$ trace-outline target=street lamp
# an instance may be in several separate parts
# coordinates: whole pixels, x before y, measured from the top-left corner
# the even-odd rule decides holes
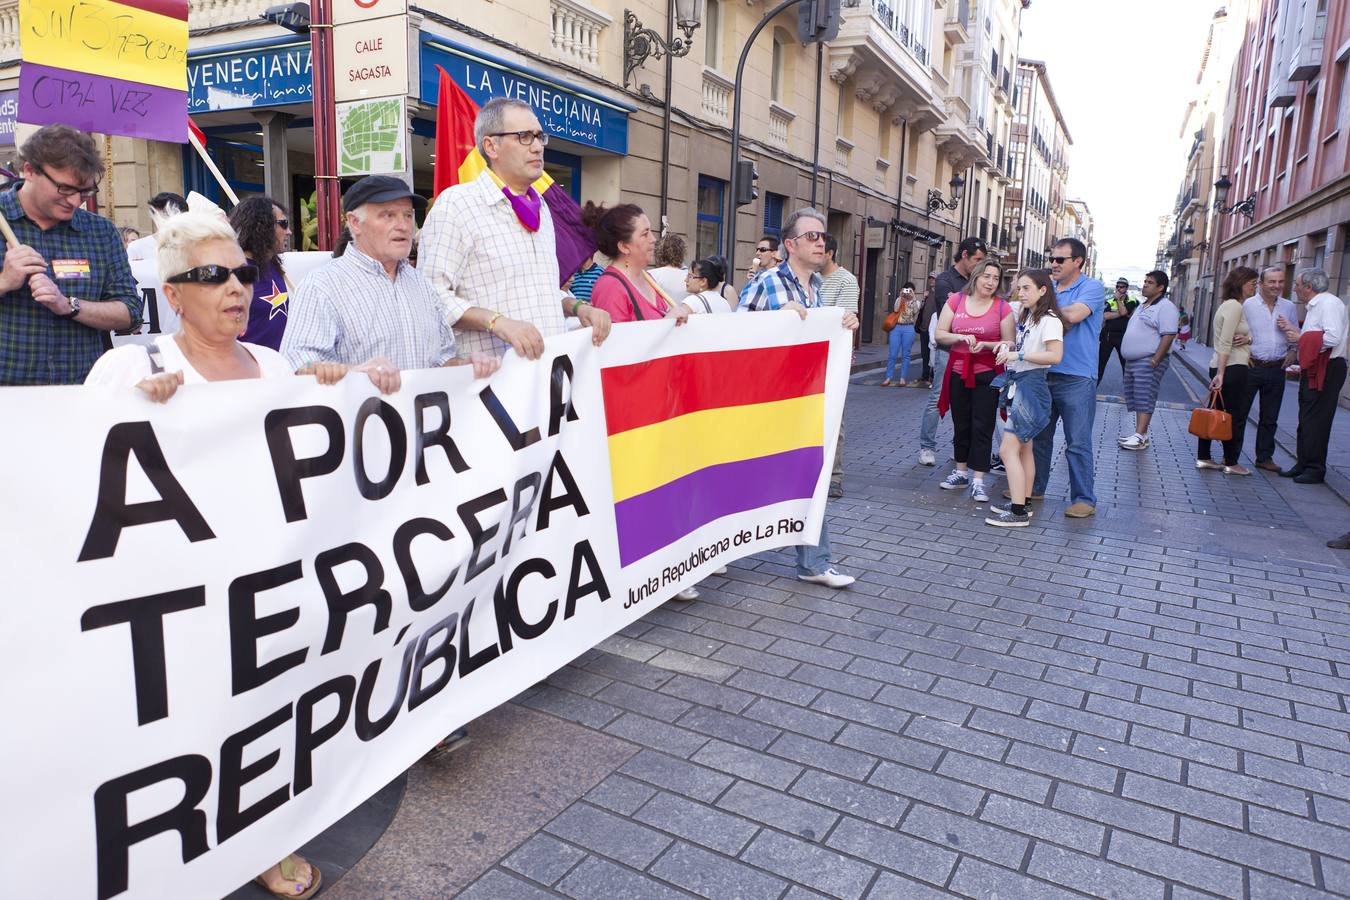
[[[1231,206],[1224,205],[1232,188],[1232,183],[1226,173],[1215,183],[1216,195],[1216,211],[1225,215],[1240,213],[1250,222],[1254,217],[1256,198],[1254,193]]]
[[[965,182],[960,173],[953,173],[949,184],[953,198],[949,201],[944,201],[942,193],[939,189],[929,189],[928,194],[928,207],[930,214],[942,208],[955,209],[962,199]]]
[[[673,0],[676,24],[684,34],[683,38],[670,37],[664,40],[653,28],[644,26],[631,10],[625,9],[624,26],[624,88],[628,86],[632,72],[639,67],[650,57],[661,58],[666,52],[672,57],[685,57],[692,48],[693,33],[701,24],[703,0]]]

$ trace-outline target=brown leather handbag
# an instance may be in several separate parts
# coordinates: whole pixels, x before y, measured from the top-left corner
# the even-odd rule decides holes
[[[1223,398],[1219,391],[1211,390],[1206,406],[1193,409],[1188,429],[1189,433],[1201,439],[1227,441],[1233,439],[1232,416],[1223,409]]]

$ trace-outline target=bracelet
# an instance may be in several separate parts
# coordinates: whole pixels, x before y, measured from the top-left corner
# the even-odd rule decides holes
[[[581,305],[592,305],[590,301],[581,298],[577,298],[571,311],[572,317],[576,316]]]
[[[494,333],[494,329],[498,320],[503,317],[503,313],[496,312],[489,318],[486,329],[489,334]]]
[[[1025,351],[1018,351],[1018,361],[1025,361]]]

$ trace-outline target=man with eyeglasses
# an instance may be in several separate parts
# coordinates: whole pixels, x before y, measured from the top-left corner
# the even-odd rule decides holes
[[[1051,396],[1050,424],[1033,440],[1036,471],[1031,500],[1043,499],[1052,468],[1056,425],[1063,418],[1066,447],[1065,456],[1069,471],[1071,502],[1063,514],[1073,518],[1086,518],[1095,515],[1093,430],[1096,400],[1096,367],[1104,318],[1105,288],[1101,281],[1083,274],[1082,269],[1086,261],[1086,246],[1074,237],[1056,241],[1049,256],[1059,311],[1065,330],[1062,361],[1049,369],[1047,381]]]
[[[418,267],[438,290],[462,352],[480,351],[499,355],[509,348],[528,359],[537,359],[543,354],[545,338],[566,331],[566,318],[575,316],[583,327],[591,327],[595,346],[601,344],[610,331],[610,316],[562,288],[551,210],[532,186],[543,172],[543,157],[548,138],[531,106],[515,98],[494,98],[481,108],[475,121],[475,140],[487,167],[475,180],[447,188],[437,200],[424,225]]]
[[[137,328],[141,322],[141,304],[122,238],[113,222],[80,208],[84,200],[95,195],[104,164],[91,137],[67,125],[41,127],[22,145],[22,181],[15,189],[0,193],[0,211],[8,220],[22,246],[3,250],[3,267],[0,271],[0,385],[80,384],[104,350],[104,332]]]
[[[741,291],[738,312],[792,310],[805,319],[808,309],[822,307],[820,271],[826,263],[826,233],[823,215],[811,208],[803,208],[791,214],[784,225],[782,246],[786,249],[786,260],[750,282]],[[838,589],[851,585],[857,579],[839,572],[831,565],[831,548],[827,522],[823,519],[819,539],[815,546],[799,545],[797,549],[797,576],[799,580]],[[842,326],[851,331],[858,330],[859,320],[854,312],[844,312]]]

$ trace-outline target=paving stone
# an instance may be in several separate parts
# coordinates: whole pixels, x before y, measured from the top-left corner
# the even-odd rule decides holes
[[[1182,759],[1129,745],[1106,740],[1092,735],[1081,734],[1075,737],[1072,753],[1077,756],[1128,771],[1134,771],[1173,781],[1180,781],[1182,777]]]
[[[959,753],[952,752],[946,755],[937,769],[938,774],[954,778],[981,787],[1040,803],[1044,801],[1048,795],[1051,784],[1050,780],[1024,770]]]
[[[680,727],[760,750],[764,749],[781,734],[780,730],[737,715],[701,706],[694,706],[676,722]]]
[[[1131,900],[1150,898],[1164,899],[1167,890],[1165,882],[1141,873],[1131,868],[1113,864],[1102,859],[1039,842],[1032,851],[1027,873],[1065,887],[1080,891],[1095,897]]]
[[[581,900],[613,900],[620,897],[642,898],[642,900],[687,900],[687,895],[654,879],[597,857],[587,857],[556,887],[563,895]]]
[[[769,752],[818,769],[822,769],[858,780],[864,780],[878,762],[875,758],[844,747],[788,732],[783,734],[768,748]]]
[[[1183,847],[1198,850],[1219,858],[1307,884],[1315,884],[1312,859],[1307,851],[1245,833],[1183,816],[1181,820],[1178,842]]]
[[[1202,791],[1136,773],[1126,773],[1122,793],[1125,797],[1229,826],[1240,828],[1243,823],[1242,803],[1223,795]]]
[[[803,734],[823,740],[829,740],[839,733],[846,723],[842,719],[823,713],[800,708],[777,700],[760,698],[744,712],[745,716],[760,722]]]
[[[891,827],[896,825],[910,805],[908,800],[896,794],[823,772],[808,769],[792,786],[790,791],[794,795],[855,817]]]
[[[679,837],[731,856],[737,855],[759,829],[758,825],[708,806],[691,801],[679,795],[663,792],[656,795],[636,813],[635,818],[646,824]]]
[[[713,769],[782,790],[786,789],[802,772],[802,767],[767,754],[713,739],[695,755],[692,760]]]
[[[654,788],[616,773],[609,776],[584,796],[589,802],[623,815],[631,815],[657,792]]]
[[[884,762],[878,766],[869,779],[868,783],[908,798],[935,804],[965,815],[974,815],[985,792],[980,789],[946,778],[905,766]]]
[[[1106,857],[1117,863],[1229,897],[1239,896],[1243,891],[1243,872],[1239,866],[1191,851],[1124,832],[1116,832],[1111,836]]]
[[[492,869],[455,896],[467,900],[545,900],[556,895],[515,877],[499,869]]]
[[[1187,782],[1190,786],[1259,805],[1273,808],[1298,815],[1307,815],[1309,810],[1308,798],[1303,790],[1284,786],[1262,778],[1254,778],[1207,766],[1195,764],[1188,767]]]
[[[835,740],[838,744],[865,752],[875,756],[923,769],[931,769],[937,764],[942,752],[940,748],[906,737],[897,737],[888,732],[862,725],[850,723],[839,734]]]
[[[731,785],[734,779],[724,774],[652,750],[642,750],[621,767],[621,772],[636,779],[707,802],[712,801]]]
[[[1344,829],[1261,808],[1254,808],[1249,811],[1249,827],[1251,832],[1344,860],[1350,860],[1350,842]]]
[[[633,713],[625,713],[605,728],[606,732],[644,746],[686,757],[691,755],[708,741],[709,737]]]
[[[1115,768],[1098,762],[1028,744],[1015,743],[1007,755],[1007,764],[1060,779],[1110,792],[1114,791],[1119,775]]]
[[[958,853],[886,828],[846,817],[830,836],[827,845],[850,855],[938,886],[944,885],[958,860]]]
[[[731,713],[740,713],[754,701],[756,694],[686,675],[678,675],[666,682],[660,693],[672,695],[693,703]]]
[[[1055,808],[1091,821],[1098,822],[1170,841],[1175,830],[1176,816],[1170,812],[1104,793],[1088,790],[1070,785],[1059,785],[1052,802]]]
[[[1029,844],[1028,838],[983,823],[970,817],[957,815],[922,804],[916,804],[902,823],[901,830],[957,852],[970,855],[1012,868],[1019,867]]]
[[[905,729],[905,736],[911,738],[999,761],[1004,757],[1011,742],[1005,738],[972,729],[965,726],[927,717],[915,717]]]
[[[749,866],[685,843],[678,843],[650,868],[650,874],[711,900],[735,897],[747,900],[776,900],[788,886],[784,880]]]
[[[545,826],[545,831],[579,846],[639,869],[646,868],[671,842],[667,836],[627,819],[583,803],[577,803],[570,806]]]
[[[811,703],[812,708],[836,717],[900,733],[910,718],[910,714],[904,711],[877,703],[828,691],[825,691]]]
[[[951,895],[946,891],[931,887],[891,873],[883,871],[879,874],[866,896],[866,900],[947,900]]]
[[[735,784],[717,802],[718,807],[745,817],[813,841],[820,841],[840,817],[834,811],[761,786],[742,781]]]
[[[692,707],[690,703],[623,682],[614,682],[595,695],[595,699],[608,703],[626,710],[668,722],[673,722]]]
[[[544,885],[552,885],[561,878],[586,855],[582,850],[544,834],[537,833],[523,844],[503,861],[503,866]]]
[[[742,669],[728,681],[729,685],[743,690],[752,695],[767,697],[801,706],[807,705],[822,692],[813,686],[799,683],[780,677],[746,669]]]
[[[1006,869],[991,865],[971,857],[965,857],[959,863],[956,872],[949,885],[950,890],[959,895],[984,900],[1003,900],[1008,897],[1020,900],[1068,900],[1073,897],[1081,899],[1079,895]]]
[[[1055,811],[1044,806],[998,795],[991,795],[980,814],[981,820],[1020,833],[1075,849],[1095,856],[1101,850],[1106,829],[1099,824]]]
[[[852,900],[861,896],[875,875],[874,867],[817,845],[770,830],[764,830],[757,835],[741,856],[741,860],[841,900]]]

